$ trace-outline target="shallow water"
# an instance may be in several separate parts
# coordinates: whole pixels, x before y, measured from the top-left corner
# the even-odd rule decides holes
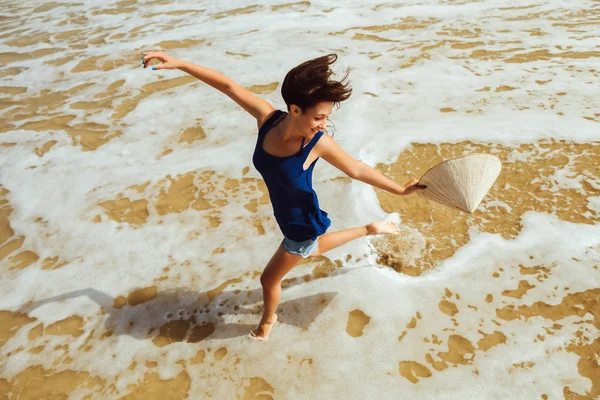
[[[109,3],[96,1],[35,3],[4,1],[0,50],[0,263],[0,398],[138,399],[220,398],[265,399],[335,398],[420,399],[491,398],[597,398],[600,394],[600,101],[598,96],[600,3],[596,1],[511,3],[501,1],[345,2],[342,8],[323,2],[276,3],[156,1],[125,1]],[[226,96],[182,72],[141,69],[139,52],[160,48],[179,58],[221,71],[281,109],[280,84],[288,70],[303,61],[335,51],[340,56],[334,67],[338,77],[349,67],[354,93],[333,115],[329,132],[348,153],[402,184],[445,159],[481,151],[501,158],[504,170],[478,210],[470,216],[414,196],[398,197],[351,179],[321,159],[312,178],[322,207],[332,218],[331,232],[385,218],[402,223],[400,236],[362,238],[300,264],[285,277],[278,321],[267,343],[249,342],[243,338],[259,321],[263,308],[259,276],[282,238],[272,214],[266,187],[250,161],[256,138],[256,122]]]

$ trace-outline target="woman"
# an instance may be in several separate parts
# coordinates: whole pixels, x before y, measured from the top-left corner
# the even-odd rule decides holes
[[[304,62],[288,72],[282,84],[282,96],[287,106],[287,112],[277,110],[271,105],[217,71],[176,59],[162,52],[142,52],[142,65],[146,68],[150,60],[156,59],[162,62],[152,70],[179,69],[195,77],[226,94],[257,120],[258,137],[253,156],[253,164],[261,174],[268,189],[276,220],[284,236],[283,240],[262,273],[260,281],[263,289],[264,307],[263,315],[258,327],[249,334],[250,339],[267,340],[271,328],[277,319],[276,311],[281,295],[281,280],[302,258],[315,257],[359,237],[378,234],[398,234],[398,227],[391,223],[383,221],[337,232],[325,233],[331,223],[326,212],[319,208],[317,196],[312,187],[312,171],[318,158],[322,158],[352,178],[398,195],[407,195],[423,188],[417,184],[418,180],[414,179],[404,186],[400,186],[371,167],[353,158],[342,150],[331,136],[322,134],[334,106],[347,99],[352,92],[346,81],[347,75],[340,81],[329,80],[332,73],[330,66],[338,58],[334,53]]]

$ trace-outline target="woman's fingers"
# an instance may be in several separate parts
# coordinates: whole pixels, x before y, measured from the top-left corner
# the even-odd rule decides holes
[[[157,59],[163,62],[167,60],[165,58],[163,55],[150,53],[144,56],[143,55],[143,60],[146,61],[152,60],[153,59]]]
[[[142,55],[142,64],[145,69],[148,65],[148,62],[153,58],[153,54],[150,52],[146,51],[141,53]]]
[[[148,65],[149,61],[153,59],[157,59],[162,62],[166,62],[166,56],[164,53],[160,52],[145,51],[141,53],[142,55],[142,63],[145,69]]]
[[[428,187],[425,185],[419,185],[419,179],[414,179],[413,181],[415,186],[419,189],[425,189]]]
[[[155,56],[159,54],[164,54],[163,52],[159,51],[144,51],[140,53],[144,56]]]
[[[415,186],[418,189],[424,189],[428,187],[425,185],[419,185],[419,179],[415,178],[410,183],[411,186]]]
[[[420,190],[427,188],[427,186],[425,185],[419,185],[419,179],[415,178],[409,182],[405,185],[405,190],[406,194],[409,194],[415,191]]]
[[[142,59],[145,60],[143,61],[148,60],[154,57],[154,52],[145,51],[145,52],[140,53],[142,54]]]
[[[155,59],[159,60],[161,63],[154,66],[153,67],[154,70],[167,69],[176,69],[177,67],[176,59],[160,51],[152,52],[154,51],[146,51],[141,53],[142,55],[142,64],[145,69],[148,65],[150,60]]]
[[[159,64],[153,67],[154,70],[169,69],[171,69],[171,65],[168,63],[161,63],[163,64]]]

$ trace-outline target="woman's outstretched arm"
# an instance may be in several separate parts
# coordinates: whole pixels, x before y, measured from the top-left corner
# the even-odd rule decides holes
[[[374,168],[360,161],[355,159],[348,154],[336,143],[334,139],[327,135],[324,135],[314,148],[318,150],[319,156],[340,170],[353,179],[358,180],[397,195],[407,195],[424,188],[424,186],[418,185],[418,179],[413,179],[405,185],[401,186],[385,176]]]
[[[384,175],[374,168],[364,163],[360,162],[357,174],[354,179],[361,181],[389,192],[398,195],[407,195],[424,188],[426,187],[418,185],[419,180],[415,178],[403,186],[399,185]]]
[[[228,77],[221,73],[212,69],[177,59],[168,55],[163,52],[142,52],[144,69],[146,68],[150,60],[155,59],[161,61],[161,64],[154,66],[153,70],[170,69],[178,69],[191,75],[227,95],[254,117],[257,119],[258,126],[261,126],[264,121],[275,109],[266,101],[256,96],[251,92],[241,86]]]

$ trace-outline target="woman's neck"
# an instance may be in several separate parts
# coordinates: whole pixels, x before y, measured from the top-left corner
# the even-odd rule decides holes
[[[280,123],[275,128],[279,128],[278,135],[282,143],[290,143],[299,142],[304,136],[300,134],[294,124],[293,118],[287,112],[286,115]]]

